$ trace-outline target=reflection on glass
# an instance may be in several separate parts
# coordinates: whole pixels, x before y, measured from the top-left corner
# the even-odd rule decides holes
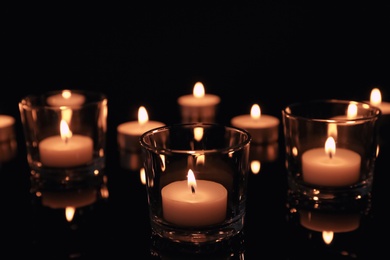
[[[120,157],[121,167],[125,169],[133,171],[137,171],[142,167],[141,154],[140,152],[130,152],[126,150],[122,149],[120,149]]]

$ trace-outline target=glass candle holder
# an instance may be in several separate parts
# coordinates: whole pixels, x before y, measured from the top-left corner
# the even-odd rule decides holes
[[[103,170],[105,166],[105,148],[107,125],[107,97],[102,93],[77,90],[59,90],[37,95],[30,95],[25,97],[19,102],[19,106],[26,144],[27,160],[31,170],[32,184],[39,189],[56,189],[71,188],[81,185],[90,185],[104,175]]]
[[[289,191],[294,198],[311,203],[342,203],[358,201],[371,195],[375,163],[377,156],[377,121],[381,114],[379,109],[367,103],[342,100],[319,100],[292,104],[282,110],[286,155],[286,165],[288,176]]]
[[[151,226],[153,234],[172,241],[198,245],[213,242],[218,242],[232,237],[241,232],[243,228],[246,209],[247,185],[249,170],[248,162],[251,137],[248,132],[237,128],[205,123],[188,123],[157,128],[142,134],[140,141],[143,153],[147,192],[150,214]]]

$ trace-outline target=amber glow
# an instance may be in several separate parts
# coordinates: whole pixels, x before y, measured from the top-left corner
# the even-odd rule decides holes
[[[141,183],[145,185],[146,183],[145,169],[143,168],[141,168],[140,171],[140,177]]]
[[[148,113],[147,112],[146,108],[144,106],[140,106],[138,110],[138,121],[140,125],[143,125],[149,121]]]
[[[330,159],[331,158],[335,155],[336,151],[336,145],[335,141],[333,137],[328,137],[328,138],[325,143],[325,153],[329,155]]]
[[[255,105],[252,105],[250,113],[252,119],[259,119],[261,116],[261,110],[259,105],[257,104],[253,104]]]
[[[204,85],[200,82],[196,82],[193,89],[193,94],[196,98],[200,98],[204,97],[205,93]]]

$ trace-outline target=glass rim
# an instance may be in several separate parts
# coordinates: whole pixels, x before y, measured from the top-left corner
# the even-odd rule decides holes
[[[316,99],[318,100],[313,100],[301,102],[292,103],[286,106],[282,111],[284,117],[315,122],[339,123],[343,123],[354,122],[354,123],[373,120],[379,118],[382,114],[381,110],[377,107],[373,105],[368,102],[362,101],[349,100],[337,99]],[[351,104],[354,104],[361,108],[365,110],[370,110],[373,112],[369,115],[362,115],[355,117],[350,118],[346,117],[334,119],[329,118],[313,117],[304,116],[297,113],[292,112],[292,109],[301,106],[309,106],[321,104],[326,104],[345,105],[346,107]]]
[[[228,126],[216,123],[195,122],[193,123],[182,123],[167,125],[148,130],[141,135],[139,139],[139,142],[142,148],[143,148],[154,153],[165,154],[165,155],[174,154],[199,154],[224,153],[228,153],[242,149],[251,143],[252,137],[248,131],[244,129],[232,126]],[[167,131],[176,127],[194,128],[199,127],[218,127],[226,129],[240,134],[247,137],[239,143],[235,145],[230,145],[223,148],[209,149],[205,150],[185,149],[173,149],[156,147],[149,144],[145,141],[146,137],[154,134],[157,132]]]
[[[108,99],[105,93],[98,91],[78,89],[58,89],[56,90],[52,90],[45,92],[34,94],[30,94],[25,96],[21,98],[19,102],[19,106],[25,110],[34,109],[51,109],[56,110],[60,109],[64,107],[77,108],[84,107],[95,104],[103,102]],[[48,104],[46,100],[51,96],[57,95],[61,94],[65,90],[69,90],[73,94],[80,94],[85,96],[85,102],[80,105],[56,105]]]

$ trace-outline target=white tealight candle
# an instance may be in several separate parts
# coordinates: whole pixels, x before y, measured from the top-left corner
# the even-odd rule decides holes
[[[205,94],[204,86],[201,82],[197,82],[194,86],[192,95],[184,95],[178,98],[177,102],[180,106],[182,115],[182,122],[213,122],[215,117],[217,107],[220,102],[220,97],[216,95],[210,94]]]
[[[73,167],[82,165],[90,162],[93,158],[93,141],[90,137],[86,136],[78,135],[72,135],[72,134],[65,120],[61,120],[61,135],[56,136],[52,136],[44,139],[39,143],[39,150],[41,162],[44,166],[53,167]]]
[[[261,114],[260,106],[257,104],[252,105],[250,114],[246,115],[242,115],[231,118],[231,124],[236,127],[246,130],[251,134],[253,143],[269,143],[274,142],[278,140],[278,128],[280,123],[279,119],[273,116]]]
[[[380,90],[377,88],[373,88],[370,95],[370,104],[377,107],[381,110],[383,116],[384,115],[389,115],[390,113],[390,103],[388,102],[383,102]]]
[[[15,120],[12,116],[6,115],[0,115],[0,142],[3,141],[9,140],[14,138],[14,129]]]
[[[162,198],[163,216],[165,220],[176,225],[181,226],[199,227],[211,225],[223,222],[226,218],[227,202],[227,189],[222,185],[213,181],[201,180],[196,180],[191,170],[188,171],[188,180],[178,181],[173,182],[163,187],[161,191]]]
[[[81,94],[75,93],[73,93],[69,90],[64,90],[59,94],[53,95],[47,98],[47,103],[52,106],[78,106],[82,105],[85,101],[85,96]]]
[[[147,111],[145,107],[141,106],[138,111],[138,121],[131,121],[120,124],[117,128],[118,135],[117,136],[117,140],[120,148],[130,151],[139,151],[140,149],[139,139],[142,134],[149,130],[160,127],[165,126],[165,124],[161,122],[157,121],[150,121],[148,115]]]
[[[325,148],[317,148],[306,151],[302,154],[302,173],[304,182],[311,184],[323,186],[337,187],[350,185],[356,183],[359,179],[360,171],[361,157],[357,152],[342,148],[336,148],[333,137],[329,137],[325,144]]]

